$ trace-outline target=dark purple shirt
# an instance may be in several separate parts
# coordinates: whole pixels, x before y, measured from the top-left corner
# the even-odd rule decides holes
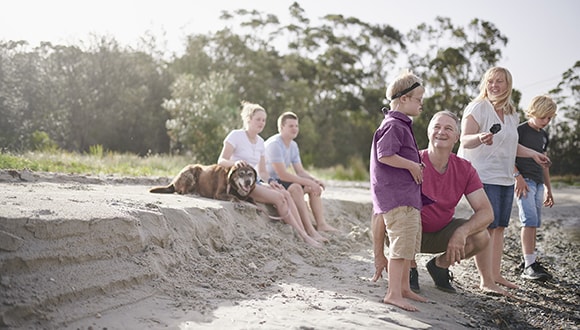
[[[401,112],[391,110],[386,115],[373,137],[370,161],[370,180],[374,214],[381,214],[401,206],[410,206],[422,210],[421,186],[416,184],[410,172],[406,169],[396,168],[379,162],[380,158],[397,154],[402,157],[418,163],[420,162],[418,148],[412,130],[412,122],[410,118]]]

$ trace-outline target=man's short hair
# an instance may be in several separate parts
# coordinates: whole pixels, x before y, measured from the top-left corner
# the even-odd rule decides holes
[[[460,134],[461,132],[461,125],[460,118],[454,113],[448,110],[443,110],[434,114],[430,121],[428,125],[428,129],[430,129],[432,124],[436,118],[442,115],[448,116],[449,117],[454,120],[456,127],[457,133]]]
[[[294,113],[290,111],[289,111],[282,113],[278,118],[277,125],[278,127],[278,131],[281,132],[282,127],[285,123],[287,119],[291,119],[298,120],[298,116]]]

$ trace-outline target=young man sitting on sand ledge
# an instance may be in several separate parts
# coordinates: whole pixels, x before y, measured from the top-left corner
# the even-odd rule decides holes
[[[455,294],[455,289],[450,283],[449,267],[482,251],[490,239],[487,228],[493,219],[493,210],[475,168],[467,161],[456,156],[452,151],[460,136],[460,119],[450,111],[440,111],[433,116],[428,127],[429,148],[419,152],[425,166],[423,174],[422,192],[436,202],[423,207],[421,211],[422,229],[421,253],[443,253],[429,260],[426,266],[438,289]],[[372,223],[375,266],[374,282],[382,277],[382,270],[388,271],[388,261],[384,254],[385,232],[385,225],[381,218],[373,216]],[[480,289],[507,295],[507,291],[493,281],[490,264],[477,264],[480,277]],[[455,209],[463,196],[465,196],[474,213],[467,219],[454,218]],[[412,268],[410,279],[412,290],[419,291],[417,268]]]

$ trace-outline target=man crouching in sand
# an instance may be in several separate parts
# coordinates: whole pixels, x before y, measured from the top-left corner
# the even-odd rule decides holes
[[[437,288],[446,292],[455,293],[455,289],[450,283],[449,267],[480,252],[490,242],[487,227],[493,220],[493,211],[475,168],[467,161],[456,156],[452,151],[460,136],[460,122],[456,115],[448,111],[440,111],[433,116],[428,127],[429,148],[420,151],[421,159],[425,165],[422,191],[436,202],[423,207],[421,211],[422,230],[421,253],[443,253],[430,260],[427,264],[427,269],[434,281]],[[372,225],[375,266],[375,274],[372,280],[376,281],[382,277],[382,270],[388,271],[388,261],[384,255],[385,227],[380,218],[373,217]],[[477,264],[480,277],[480,289],[503,294],[509,294],[494,282],[491,272],[491,264]],[[454,218],[455,209],[464,195],[474,212],[468,220]],[[417,270],[411,267],[411,273]],[[418,281],[415,286],[418,292]],[[413,275],[409,278],[413,282]]]

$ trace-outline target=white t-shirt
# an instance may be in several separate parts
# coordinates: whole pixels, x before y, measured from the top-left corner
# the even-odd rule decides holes
[[[468,105],[464,111],[462,120],[465,120],[470,114],[478,124],[480,129],[478,133],[485,132],[489,132],[492,125],[497,123],[501,124],[501,130],[493,136],[493,145],[480,145],[474,148],[468,149],[460,145],[457,155],[470,161],[476,169],[483,183],[507,186],[514,184],[513,174],[518,142],[518,136],[517,127],[519,123],[519,119],[517,113],[510,115],[504,114],[504,122],[502,122],[494,109],[493,105],[487,100],[481,100],[483,101],[473,102]]]
[[[265,155],[265,150],[264,139],[258,134],[256,144],[251,143],[244,129],[238,129],[230,132],[226,137],[224,141],[229,143],[233,146],[234,150],[231,160],[235,161],[240,160],[245,161],[258,171],[258,165],[261,157]]]

